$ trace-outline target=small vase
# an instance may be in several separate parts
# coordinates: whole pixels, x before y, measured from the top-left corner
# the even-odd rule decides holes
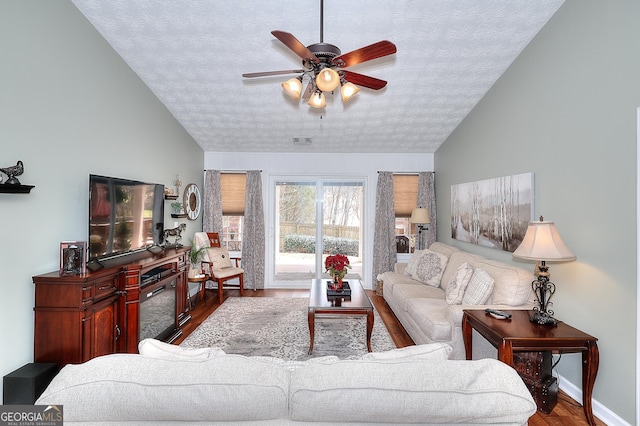
[[[335,274],[334,277],[334,285],[335,289],[339,290],[343,288],[343,279],[339,274]]]

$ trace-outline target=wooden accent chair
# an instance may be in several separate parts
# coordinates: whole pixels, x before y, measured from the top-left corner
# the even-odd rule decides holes
[[[208,273],[212,281],[217,283],[219,303],[223,302],[223,287],[227,281],[238,278],[239,284],[240,295],[244,297],[244,271],[240,266],[240,257],[231,258],[226,247],[221,247],[219,233],[213,233],[197,232],[194,236],[194,244],[195,248],[203,247],[207,248],[203,254],[201,264]],[[203,284],[203,293],[205,284]]]

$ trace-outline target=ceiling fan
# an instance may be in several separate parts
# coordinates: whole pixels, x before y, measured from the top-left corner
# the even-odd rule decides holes
[[[396,47],[392,42],[384,40],[343,54],[337,46],[323,42],[323,0],[320,0],[320,42],[305,46],[294,36],[287,32],[275,30],[270,33],[302,59],[303,69],[260,72],[241,74],[246,78],[250,78],[290,74],[301,74],[281,84],[284,91],[295,100],[302,98],[307,99],[310,106],[316,108],[322,108],[326,106],[325,92],[332,92],[341,86],[341,95],[343,102],[347,101],[360,90],[357,86],[378,90],[386,86],[386,81],[343,69],[351,66],[396,53]],[[303,79],[309,79],[304,95],[302,93]]]

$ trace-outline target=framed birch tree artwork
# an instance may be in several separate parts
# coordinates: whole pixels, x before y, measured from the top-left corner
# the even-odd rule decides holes
[[[513,252],[520,244],[527,230],[528,222],[532,220],[534,212],[534,177],[532,172],[454,185],[451,186],[451,234],[452,238],[478,245]]]

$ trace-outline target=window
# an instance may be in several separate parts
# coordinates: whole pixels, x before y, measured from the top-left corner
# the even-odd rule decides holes
[[[419,183],[418,175],[400,174],[393,175],[394,191],[395,225],[396,245],[397,253],[407,253],[412,252],[415,246],[415,230],[409,220],[413,209],[417,207],[418,181]]]
[[[246,173],[221,173],[220,179],[222,204],[223,226],[221,237],[221,245],[227,247],[229,251],[242,251],[242,237],[245,201]]]

